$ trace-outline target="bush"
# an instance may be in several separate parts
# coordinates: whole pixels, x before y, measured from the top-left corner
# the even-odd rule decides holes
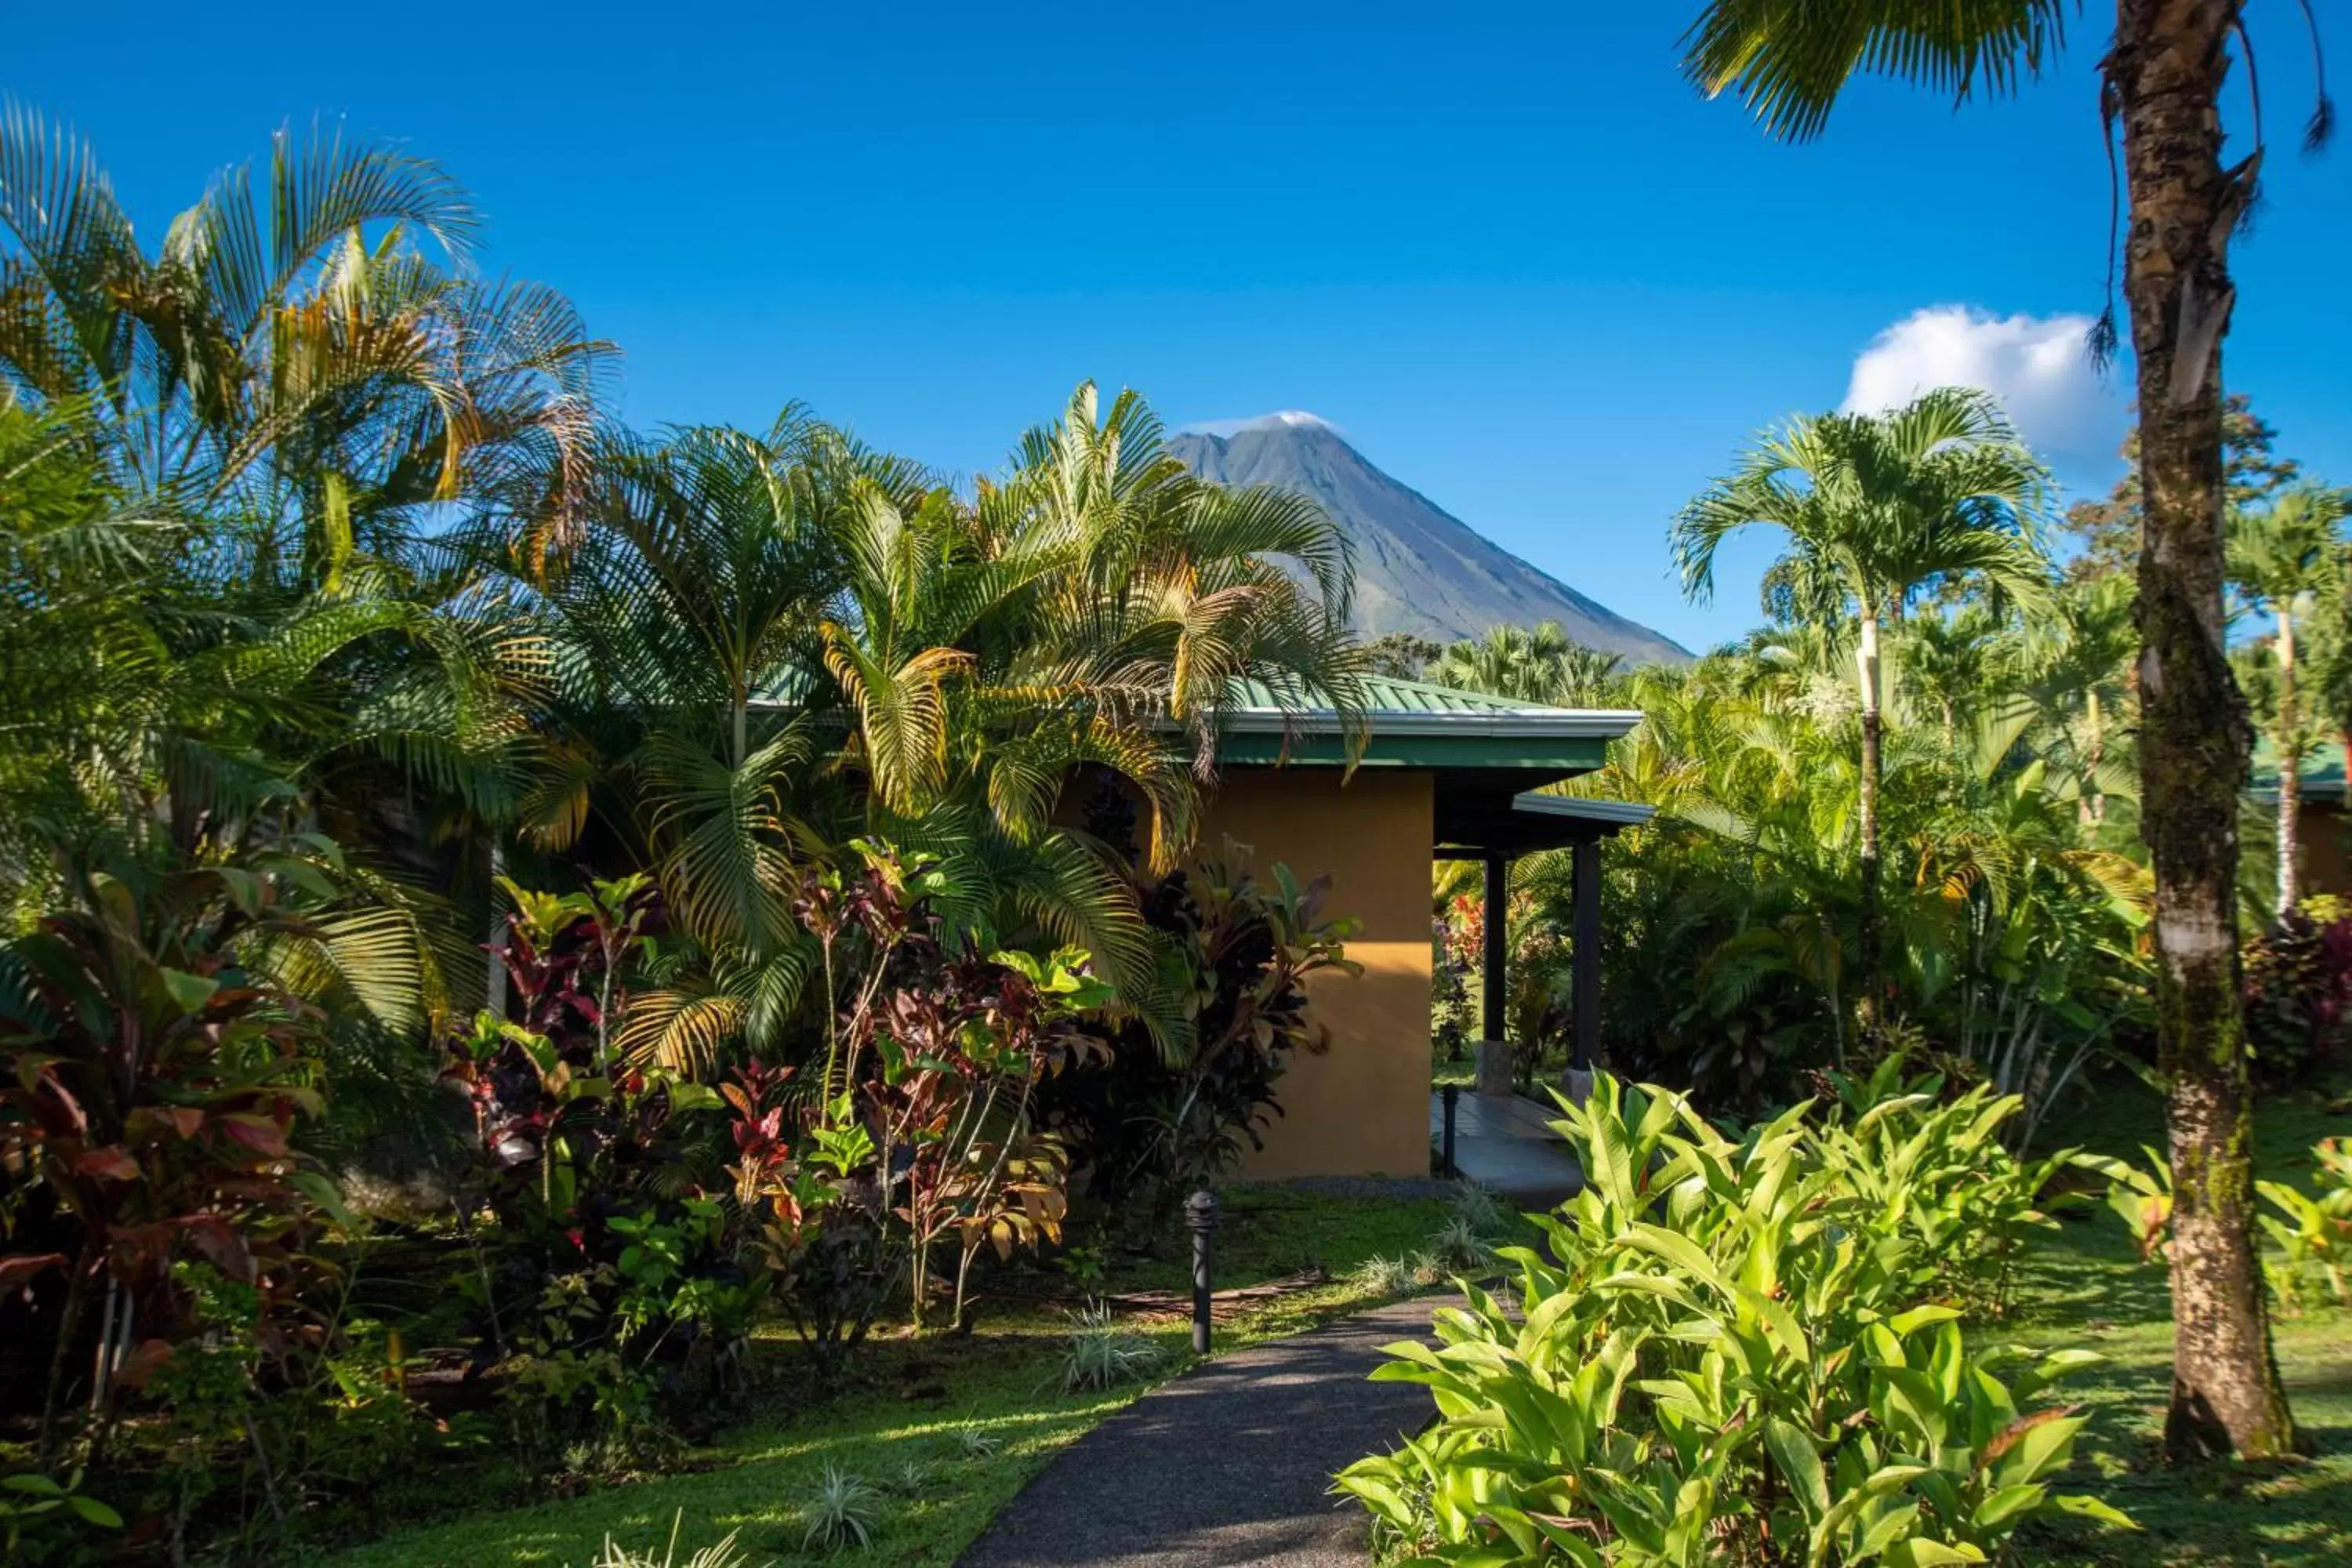
[[[2265,1261],[2273,1289],[2290,1310],[2301,1310],[2311,1274],[2317,1272],[2336,1303],[2352,1306],[2352,1141],[2330,1137],[2314,1148],[2315,1197],[2284,1183],[2265,1181],[2256,1184],[2260,1194],[2278,1212],[2258,1215],[2262,1227],[2279,1247],[2279,1256]]]
[[[795,909],[823,950],[822,973],[836,979],[820,1073],[812,1086],[753,1064],[723,1090],[734,1116],[736,1200],[750,1226],[751,1247],[801,1333],[830,1365],[863,1339],[888,1289],[902,1282],[918,1328],[953,1258],[951,1323],[962,1323],[971,1268],[983,1250],[1006,1259],[1016,1247],[1059,1240],[1066,1206],[1066,1157],[1059,1137],[1041,1127],[1037,1105],[1045,1087],[1066,1072],[1097,1063],[1106,1049],[1078,1021],[1109,999],[1083,951],[1064,947],[1042,958],[1020,951],[951,951],[929,900],[941,884],[928,862],[903,863],[886,847],[857,842],[860,867],[810,870]]]
[[[1307,1016],[1306,983],[1317,972],[1357,969],[1343,954],[1353,923],[1324,913],[1328,878],[1301,885],[1285,866],[1276,866],[1271,885],[1254,879],[1244,863],[1213,862],[1137,889],[1159,952],[1157,989],[1120,1022],[1095,1025],[1108,1060],[1094,1071],[1066,1076],[1045,1085],[1038,1100],[1045,1121],[1063,1137],[1074,1163],[1088,1171],[1087,1194],[1150,1231],[1161,1229],[1183,1197],[1236,1164],[1247,1150],[1262,1146],[1261,1128],[1280,1112],[1276,1088],[1294,1052],[1326,1050],[1327,1038]]]
[[[1973,1227],[2012,1230],[2035,1175],[1982,1177],[1979,1167],[2001,1160],[1992,1133],[2017,1106],[1979,1091],[1944,1108],[1916,1093],[1894,1097],[1857,1115],[1801,1106],[1732,1140],[1698,1117],[1684,1098],[1602,1077],[1567,1124],[1588,1185],[1541,1225],[1547,1247],[1504,1250],[1517,1277],[1516,1310],[1482,1289],[1438,1317],[1439,1349],[1402,1344],[1376,1376],[1430,1386],[1439,1420],[1397,1452],[1360,1461],[1339,1478],[1397,1552],[1431,1563],[1557,1560],[1582,1565],[1991,1562],[2024,1521],[2063,1512],[2128,1522],[2095,1499],[2054,1495],[2048,1483],[2067,1463],[2081,1418],[2036,1403],[2051,1383],[2097,1358],[2074,1351],[2032,1362],[1969,1345],[1953,1306],[1929,1299],[1981,1276]]]
[[[2242,994],[2245,1020],[2254,1074],[2268,1088],[2288,1088],[2305,1084],[2342,1049],[2348,1009],[2352,1009],[2352,918],[2316,919],[2300,910],[2288,914],[2246,943],[2242,960]],[[2337,916],[2333,902],[2313,902],[2322,915]]]
[[[477,1314],[480,1363],[502,1363],[514,1438],[524,1452],[544,1458],[561,1447],[627,1458],[672,1447],[676,1424],[706,1420],[717,1399],[733,1389],[761,1290],[735,1261],[736,1245],[723,1205],[694,1191],[701,1175],[719,1176],[723,1103],[717,1093],[662,1067],[631,1063],[618,1046],[634,965],[659,913],[648,879],[634,875],[561,896],[500,883],[515,909],[508,942],[495,951],[509,979],[519,1019],[485,1011],[445,1042],[445,1079],[463,1090],[474,1110],[480,1189],[494,1224],[473,1230],[479,1266],[457,1277]]]

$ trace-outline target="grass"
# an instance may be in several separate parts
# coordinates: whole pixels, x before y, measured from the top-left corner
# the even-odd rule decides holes
[[[591,1563],[607,1535],[625,1545],[664,1543],[680,1510],[679,1560],[734,1531],[750,1560],[786,1568],[845,1560],[944,1567],[1056,1451],[1144,1392],[1145,1382],[1101,1391],[1064,1386],[1069,1321],[1058,1304],[992,1310],[970,1336],[882,1337],[868,1345],[845,1385],[822,1401],[804,1398],[788,1342],[763,1342],[757,1356],[781,1385],[740,1425],[669,1472],[520,1508],[487,1509],[397,1533],[328,1558],[333,1568],[500,1568]],[[1217,1329],[1221,1348],[1286,1335],[1370,1302],[1346,1278],[1365,1258],[1423,1248],[1449,1218],[1444,1202],[1368,1199],[1280,1186],[1238,1184],[1224,1190],[1214,1268],[1219,1288],[1259,1283],[1321,1268],[1333,1280],[1258,1304]],[[811,1536],[829,1484],[838,1495],[844,1477],[868,1483],[876,1493],[860,1503],[871,1544],[837,1550]],[[1172,1255],[1118,1268],[1102,1284],[1109,1291],[1176,1289],[1189,1282],[1188,1264]],[[1139,1326],[1169,1374],[1192,1363],[1186,1323]]]
[[[2078,1452],[2076,1481],[2133,1515],[2139,1533],[2053,1532],[2038,1542],[2032,1561],[2056,1568],[2335,1568],[2352,1560],[2352,1313],[2327,1308],[2273,1317],[2274,1349],[2296,1417],[2314,1450],[2309,1458],[2277,1463],[2169,1468],[2158,1447],[2171,1374],[2172,1337],[2167,1285],[2162,1266],[2140,1266],[2118,1222],[2100,1209],[2078,1210],[2032,1259],[2023,1279],[2015,1338],[2038,1347],[2080,1346],[2108,1357],[2108,1363],[2063,1385],[2093,1418]],[[2259,1110],[2256,1156],[2261,1176],[2308,1184],[2310,1146],[2325,1135],[2352,1133],[2352,1115],[2332,1110],[2323,1096],[2269,1098]],[[2151,1092],[2127,1079],[2105,1088],[2086,1111],[2067,1120],[2063,1132],[2100,1152],[2137,1156],[2139,1142],[2162,1147],[2162,1109]]]

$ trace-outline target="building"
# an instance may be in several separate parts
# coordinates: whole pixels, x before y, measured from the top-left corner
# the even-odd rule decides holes
[[[1573,1029],[1578,1060],[1588,1059],[1599,1037],[1600,839],[1647,818],[1647,807],[1538,792],[1601,766],[1608,743],[1640,722],[1639,712],[1537,707],[1414,682],[1368,679],[1366,731],[1355,766],[1333,714],[1286,710],[1265,689],[1247,691],[1227,714],[1220,740],[1221,777],[1202,824],[1202,846],[1244,845],[1260,870],[1284,863],[1302,879],[1330,875],[1330,908],[1360,922],[1348,951],[1363,973],[1316,976],[1311,1005],[1333,1038],[1328,1054],[1295,1056],[1278,1090],[1283,1110],[1242,1173],[1253,1177],[1427,1173],[1429,1149],[1432,860],[1469,858],[1486,866],[1488,973],[1501,973],[1505,923],[1498,911],[1508,861],[1534,850],[1571,847],[1575,855]],[[1502,1039],[1502,986],[1491,986],[1482,1033]]]

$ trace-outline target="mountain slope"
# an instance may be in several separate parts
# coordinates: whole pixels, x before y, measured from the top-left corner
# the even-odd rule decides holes
[[[1224,485],[1272,485],[1311,496],[1354,537],[1357,554],[1355,625],[1367,639],[1397,631],[1446,642],[1478,636],[1496,624],[1556,621],[1579,643],[1622,655],[1631,663],[1685,661],[1691,655],[1669,639],[1608,609],[1490,542],[1427,499],[1379,470],[1323,421],[1304,414],[1282,414],[1250,422],[1226,436],[1187,433],[1170,439],[1169,450],[1202,476]]]

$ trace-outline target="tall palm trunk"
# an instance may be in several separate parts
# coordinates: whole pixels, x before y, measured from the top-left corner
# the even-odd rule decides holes
[[[2085,800],[2087,809],[2086,821],[2094,825],[2104,822],[2104,796],[2098,775],[2104,763],[2104,722],[2100,698],[2095,685],[2086,694],[2088,737],[2086,754],[2088,778]]]
[[[2276,830],[2278,860],[2276,916],[2283,921],[2294,911],[2299,901],[2299,822],[2301,752],[2299,717],[2296,707],[2294,629],[2292,608],[2282,604],[2277,610],[2278,635],[2275,648],[2279,671],[2278,713],[2274,748],[2278,756],[2279,787]]]
[[[2219,348],[2233,300],[2226,244],[2246,201],[2250,170],[2224,171],[2218,105],[2239,0],[2119,0],[2117,27],[2105,72],[2122,127],[2130,213],[2126,289],[2137,359],[2145,523],[2138,574],[2143,828],[2153,863],[2160,1069],[2168,1087],[2170,1155],[2177,1191],[2170,1263],[2177,1361],[2166,1443],[2174,1456],[2284,1454],[2296,1436],[2271,1353],[2264,1288],[2251,1232],[2252,1105],[2241,1014],[2233,891],[2237,867],[2236,796],[2249,763],[2251,727],[2223,652],[2222,427]]]
[[[1874,608],[1867,595],[1863,599],[1857,658],[1861,692],[1862,755],[1859,784],[1858,836],[1860,842],[1860,879],[1858,992],[1860,1022],[1864,1049],[1875,1045],[1879,1033],[1879,938],[1881,876],[1878,806],[1882,763],[1882,714],[1880,696],[1879,623]]]

